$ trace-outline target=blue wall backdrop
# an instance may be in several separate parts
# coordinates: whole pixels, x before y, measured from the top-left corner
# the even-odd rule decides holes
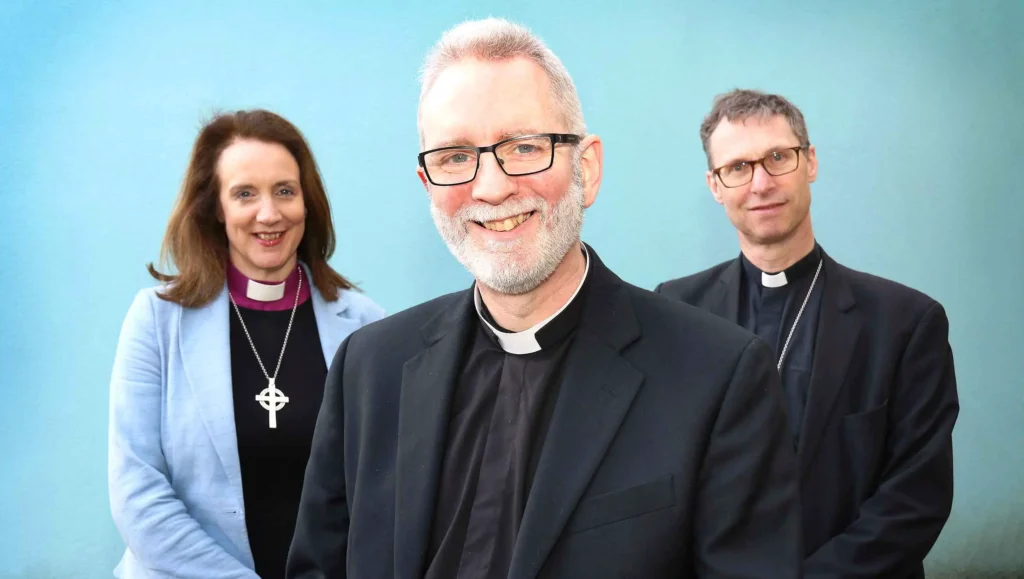
[[[1024,360],[1019,347],[1024,279],[1024,163],[1024,3],[1013,0],[825,3],[813,1],[688,3],[594,0],[576,5],[548,0],[496,4],[451,0],[401,4],[279,1],[91,2],[8,0],[0,4],[0,493],[0,578],[108,577],[124,547],[110,518],[106,482],[107,391],[114,348],[123,317],[137,289],[151,284],[143,265],[155,258],[198,124],[214,110],[266,106],[288,117],[307,133],[328,185],[341,242],[333,264],[391,312],[470,283],[435,233],[415,170],[417,74],[422,55],[444,29],[468,17],[506,16],[531,26],[562,57],[578,84],[589,127],[605,139],[606,176],[602,192],[586,219],[585,237],[623,277],[646,288],[737,254],[734,232],[705,187],[697,126],[715,94],[739,86],[781,92],[803,108],[820,160],[820,178],[813,188],[815,228],[824,247],[842,262],[919,288],[944,303],[949,315],[963,410],[955,433],[956,495],[952,518],[927,562],[933,577],[998,577],[1024,571]]]

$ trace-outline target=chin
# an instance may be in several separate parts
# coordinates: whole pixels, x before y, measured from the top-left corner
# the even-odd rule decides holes
[[[291,256],[285,257],[275,257],[269,259],[265,257],[261,258],[258,257],[250,260],[253,265],[258,268],[267,271],[276,271],[288,266],[289,262],[294,255],[293,253]]]
[[[527,261],[533,257],[526,244],[520,239],[505,241],[491,241],[481,244],[475,245],[474,249],[474,253],[484,258],[505,263]]]
[[[458,259],[474,278],[484,285],[499,293],[510,295],[516,295],[529,292],[538,285],[536,272],[537,266],[536,261],[527,256],[507,252],[483,250],[475,247],[471,250],[457,255]]]
[[[760,245],[773,245],[785,241],[792,235],[792,231],[788,231],[775,229],[750,232],[746,236],[752,241]]]
[[[474,264],[477,268],[492,271],[497,270],[518,269],[522,269],[522,263],[526,260],[516,252],[514,247],[506,246],[502,247],[473,247],[465,256],[470,263]]]

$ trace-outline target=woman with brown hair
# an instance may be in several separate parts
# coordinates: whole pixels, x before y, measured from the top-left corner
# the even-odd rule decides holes
[[[216,578],[282,578],[328,366],[341,342],[355,330],[384,316],[384,312],[327,264],[336,244],[328,200],[315,160],[303,136],[292,124],[274,113],[255,109],[217,116],[202,128],[193,149],[184,183],[168,225],[162,251],[163,262],[178,273],[161,273],[150,263],[149,272],[162,284],[139,292],[125,319],[118,344],[110,388],[109,489],[113,518],[128,547],[114,575],[128,578],[162,576]]]

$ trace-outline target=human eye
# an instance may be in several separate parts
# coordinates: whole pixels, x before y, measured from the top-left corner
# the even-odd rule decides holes
[[[733,174],[739,174],[744,173],[747,169],[749,164],[746,162],[736,162],[727,166],[726,169],[727,172]]]
[[[471,157],[468,153],[464,152],[455,152],[443,158],[443,163],[447,164],[456,165],[463,164],[467,163],[471,161]]]

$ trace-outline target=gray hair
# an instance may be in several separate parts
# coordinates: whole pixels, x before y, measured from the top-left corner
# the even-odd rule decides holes
[[[717,95],[714,100],[712,110],[704,119],[700,127],[700,136],[703,148],[707,158],[709,169],[713,169],[709,147],[710,136],[723,119],[731,121],[743,121],[749,118],[766,118],[774,116],[784,116],[802,147],[809,147],[810,143],[803,115],[798,108],[782,96],[749,89],[736,89],[727,93]]]
[[[552,95],[562,121],[570,133],[584,136],[586,131],[581,104],[571,77],[559,58],[546,46],[542,40],[523,26],[499,18],[489,18],[484,20],[468,21],[447,30],[428,53],[421,69],[421,82],[420,105],[442,72],[449,66],[463,59],[474,58],[486,61],[500,61],[520,57],[529,59],[542,68],[551,83]],[[422,123],[418,113],[418,126],[421,146],[423,142]]]

